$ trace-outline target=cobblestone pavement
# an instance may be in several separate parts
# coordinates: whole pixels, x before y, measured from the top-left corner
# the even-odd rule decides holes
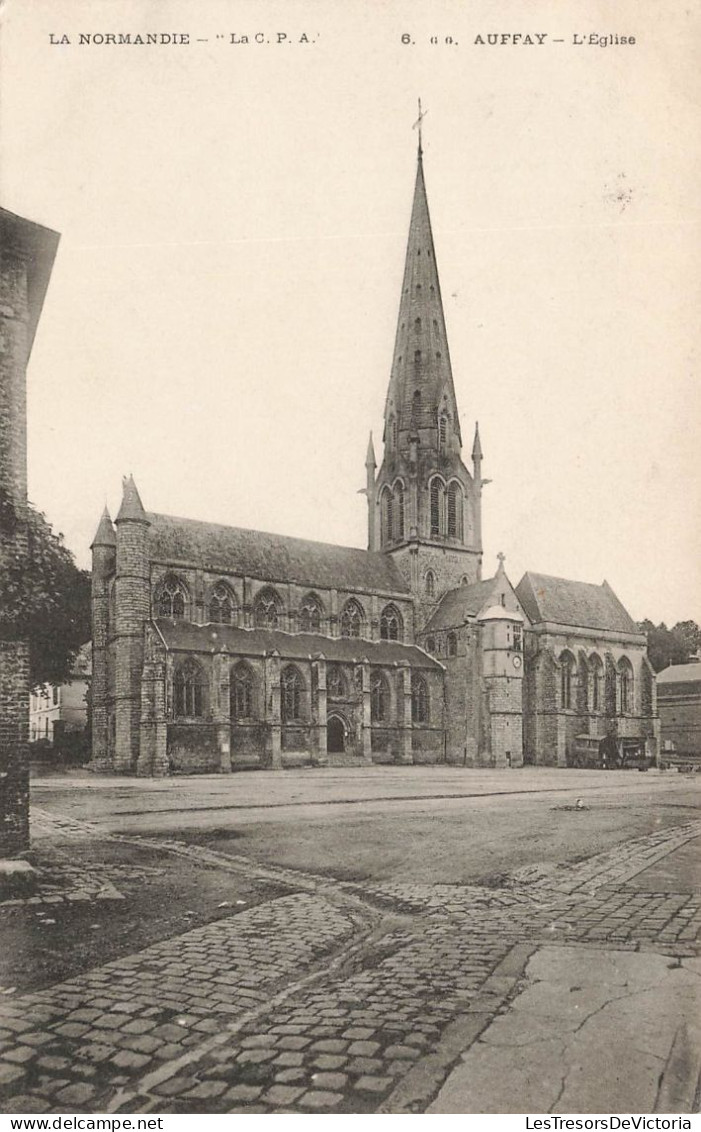
[[[654,950],[675,957],[694,955],[701,920],[698,892],[645,892],[628,881],[701,834],[699,821],[634,840],[576,865],[519,870],[496,888],[478,886],[336,883],[192,846],[158,842],[163,849],[201,861],[202,866],[236,869],[279,884],[285,878],[297,891],[154,945],[45,990],[0,1001],[0,1108],[12,1112],[317,1112],[424,1111],[459,1055],[510,1000],[527,957],[544,942]]]

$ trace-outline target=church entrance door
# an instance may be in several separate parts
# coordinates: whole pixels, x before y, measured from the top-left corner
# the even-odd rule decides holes
[[[345,727],[343,722],[340,717],[333,715],[328,718],[327,725],[327,749],[328,753],[344,753],[345,749]]]

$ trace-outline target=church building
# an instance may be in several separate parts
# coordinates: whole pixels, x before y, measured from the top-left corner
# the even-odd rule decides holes
[[[502,554],[493,577],[482,578],[482,441],[475,425],[469,467],[465,462],[420,148],[379,469],[371,437],[366,456],[367,551],[147,512],[132,477],[124,480],[122,501],[114,523],[105,509],[93,542],[93,652],[92,723],[94,768],[125,774],[155,775],[311,765],[446,763],[475,767],[569,764],[576,735],[643,737],[654,754],[657,730],[654,676],[646,655],[646,640],[606,582],[597,586],[528,572],[515,589],[506,575]]]

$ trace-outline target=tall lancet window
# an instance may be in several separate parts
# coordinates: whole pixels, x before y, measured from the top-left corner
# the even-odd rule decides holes
[[[442,480],[436,477],[431,481],[430,488],[430,527],[431,537],[437,537],[444,533],[444,485]]]
[[[448,422],[446,413],[441,413],[439,420],[439,447],[441,451],[445,451],[447,442],[447,432]]]
[[[456,482],[452,482],[449,487],[448,491],[447,508],[447,532],[449,537],[458,538],[462,536],[462,514],[463,498],[461,488]]]
[[[434,480],[431,485],[430,500],[430,510],[431,536],[437,536],[440,532],[440,489],[438,481]]]
[[[382,501],[383,544],[387,545],[393,540],[393,534],[394,502],[392,492],[388,486],[383,490]]]
[[[394,517],[395,527],[395,536],[396,540],[402,540],[404,537],[404,525],[405,521],[404,514],[404,489],[403,485],[400,481],[395,488],[395,513]]]

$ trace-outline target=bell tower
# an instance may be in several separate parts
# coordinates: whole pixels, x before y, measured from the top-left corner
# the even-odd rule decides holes
[[[417,169],[392,367],[385,407],[382,462],[373,484],[368,483],[369,546],[392,555],[427,615],[446,589],[480,580],[482,555],[481,528],[482,450],[477,429],[473,449],[473,474],[462,461],[462,439],[424,177],[422,144],[419,138]]]

